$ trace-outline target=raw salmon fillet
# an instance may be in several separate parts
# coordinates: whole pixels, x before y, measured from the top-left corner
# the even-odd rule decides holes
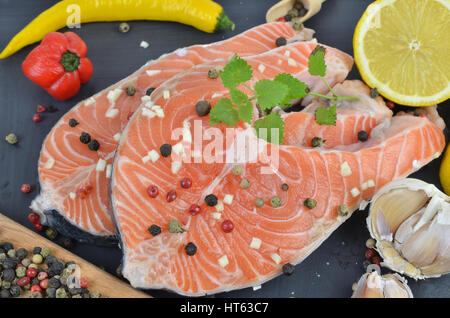
[[[393,117],[381,98],[373,100],[368,97],[369,89],[359,81],[349,81],[335,85],[345,78],[352,64],[344,54],[335,49],[326,48],[327,80],[339,93],[360,98],[360,101],[343,102],[338,108],[338,125],[325,127],[313,124],[314,110],[321,101],[315,99],[303,112],[281,113],[286,122],[286,140],[281,146],[269,145],[256,137],[253,128],[241,122],[230,134],[231,138],[218,142],[225,151],[210,151],[218,160],[209,163],[203,158],[211,141],[204,138],[199,142],[203,153],[197,148],[196,135],[208,136],[209,118],[196,115],[194,105],[200,100],[209,100],[212,105],[227,92],[219,80],[207,80],[208,68],[215,66],[223,67],[228,61],[216,61],[195,67],[167,81],[145,100],[130,122],[123,134],[115,157],[111,188],[113,210],[122,241],[123,259],[123,274],[134,287],[170,290],[185,295],[201,295],[258,285],[280,274],[283,264],[298,264],[315,249],[366,200],[379,188],[388,182],[406,176],[440,155],[444,147],[443,130],[428,119],[409,115]],[[304,42],[292,44],[254,57],[243,58],[252,66],[254,77],[250,86],[257,80],[274,77],[281,72],[287,72],[307,83],[312,91],[328,93],[320,79],[310,77],[307,71],[308,56],[317,44]],[[238,143],[246,132],[251,138],[249,144],[261,143],[260,153],[279,152],[279,161],[255,162],[249,158],[242,160],[246,154],[257,155]],[[311,136],[321,135],[328,139],[322,148],[310,148]],[[185,231],[181,233],[168,232],[168,222],[176,219]],[[172,144],[172,154],[168,157],[159,156],[159,147],[165,143]],[[371,135],[367,142],[358,142],[356,135],[359,129],[366,129]],[[205,197],[213,193],[220,200],[213,208],[205,203]],[[226,234],[222,229],[222,223],[226,220],[233,221],[234,229]],[[184,248],[191,242],[198,248],[194,256],[188,256]],[[317,200],[317,206],[311,210],[302,204],[308,197]],[[149,186],[157,186],[159,193],[154,199],[146,193]],[[347,216],[338,216],[338,207],[344,204],[350,208]],[[192,188],[181,188],[180,181],[186,177],[192,180]],[[201,207],[200,213],[191,216],[188,209],[194,203]],[[278,195],[282,203],[280,207],[273,208],[269,200]],[[160,226],[161,233],[153,236],[148,229],[153,225]],[[244,168],[241,175],[232,174],[232,168],[239,164]],[[250,180],[250,187],[246,189],[239,187],[244,178]],[[255,207],[255,198],[264,198],[264,207]],[[175,189],[176,199],[168,203],[167,194]],[[225,126],[218,124],[215,128],[225,136]],[[286,182],[289,186],[288,191],[283,191],[281,187]],[[231,152],[232,161],[225,160]]]
[[[82,241],[101,244],[110,243],[115,230],[110,209],[108,186],[112,160],[121,133],[127,124],[130,114],[136,110],[148,88],[155,88],[171,77],[198,64],[220,58],[227,58],[235,53],[246,56],[263,53],[276,47],[275,41],[279,37],[285,37],[288,42],[310,40],[314,32],[308,28],[296,32],[289,24],[277,22],[258,26],[227,40],[207,45],[198,45],[180,49],[149,62],[133,74],[75,106],[60,119],[47,136],[43,144],[38,165],[41,193],[30,205],[33,210],[40,213],[43,223],[58,229],[62,234],[70,236]],[[91,151],[86,144],[82,144],[79,139],[81,132],[86,132],[101,144],[98,151]],[[125,90],[130,84],[136,88],[135,96],[128,96]],[[79,124],[75,127],[69,127],[69,119],[75,119]]]

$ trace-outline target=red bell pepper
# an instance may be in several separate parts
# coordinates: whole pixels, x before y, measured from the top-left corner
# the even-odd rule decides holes
[[[76,95],[80,88],[81,84],[87,82],[91,76],[93,71],[93,66],[90,60],[85,57],[87,50],[87,46],[79,36],[72,32],[61,33],[57,32],[50,32],[45,36],[40,45],[33,49],[26,58],[22,65],[23,71],[28,78],[40,86],[56,99],[63,101],[68,99]]]

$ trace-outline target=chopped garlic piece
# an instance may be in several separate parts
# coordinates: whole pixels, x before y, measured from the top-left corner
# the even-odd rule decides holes
[[[102,159],[99,159],[96,166],[96,171],[104,171],[106,166],[106,161]]]
[[[234,196],[229,194],[226,194],[224,197],[223,202],[226,204],[230,205],[232,203],[233,199]]]
[[[154,105],[153,101],[149,100],[151,101],[146,101],[144,105],[144,107],[151,108],[155,107],[154,106]]]
[[[216,211],[220,212],[224,210],[224,208],[223,201],[219,200],[216,205],[216,207],[215,205]]]
[[[341,169],[341,175],[344,176],[348,176],[352,174],[352,171],[347,161],[346,160],[343,164],[342,162]]]
[[[45,169],[51,169],[53,166],[55,162],[54,158],[49,156],[49,157],[44,166]]]
[[[281,258],[277,253],[273,253],[270,255],[273,260],[276,264],[279,264],[281,262]]]
[[[264,72],[266,68],[263,64],[259,64],[258,69],[260,73],[264,73]]]
[[[70,192],[69,195],[69,196],[73,201],[76,197],[76,194],[74,192]]]
[[[420,161],[416,160],[415,161],[414,159],[412,164],[414,169],[419,169],[420,167]]]
[[[114,118],[119,114],[119,110],[114,108],[109,110],[108,110],[105,115],[108,118]]]
[[[141,101],[144,103],[150,101],[151,101],[151,97],[147,95],[141,97]]]
[[[157,117],[164,118],[165,114],[164,116],[164,111],[161,109],[155,109],[154,112],[155,113]]]
[[[148,162],[148,161],[152,159],[149,157],[151,156],[147,155],[143,157],[142,156],[142,161],[144,164]]]
[[[356,188],[351,189],[351,191],[350,191],[353,197],[356,197],[360,195],[360,190],[359,192],[358,188],[354,187]]]
[[[119,88],[115,88],[117,89],[110,90],[107,95],[107,98],[108,100],[111,104],[115,102],[121,94],[123,90]]]
[[[260,285],[256,286],[253,286],[253,291],[256,291],[262,288],[262,286]]]
[[[367,182],[369,189],[371,187],[375,187],[375,183],[372,179]]]
[[[152,111],[146,108],[143,108],[142,111],[142,115],[147,117],[151,118],[155,117],[156,114]]]
[[[108,164],[106,168],[106,178],[111,178],[112,172],[112,164]]]
[[[113,138],[115,141],[119,141],[121,137],[121,133],[116,133],[113,137]]]
[[[318,43],[317,38],[314,38],[310,41],[313,43]]]
[[[261,239],[254,237],[253,237],[251,242],[250,247],[254,249],[259,249],[260,247],[262,242]]]
[[[211,97],[212,99],[220,97],[224,96],[223,95],[222,93],[214,93]]]
[[[180,169],[182,165],[182,163],[177,161],[173,161],[171,165],[171,169],[172,173],[176,174]]]
[[[367,189],[368,187],[368,183],[366,182],[362,184],[361,183],[361,188],[363,191]]]
[[[183,141],[191,143],[192,141],[192,137],[190,129],[191,125],[186,119],[183,123],[183,129],[182,133],[183,137]]]
[[[184,153],[184,148],[182,144],[180,143],[178,143],[172,147],[172,151],[173,150],[175,154],[179,155]]]
[[[282,64],[282,60],[280,58],[277,63],[279,64],[277,65],[281,65]]]
[[[164,89],[163,94],[164,99],[169,99],[170,97],[170,91],[169,90],[165,90]]]
[[[284,54],[286,57],[290,57],[290,51],[288,50],[286,50]]]
[[[221,217],[221,213],[215,212],[213,212],[212,215],[213,218],[219,220]]]
[[[161,73],[161,70],[147,70],[146,72],[148,76],[153,76],[158,74]]]
[[[226,255],[224,255],[220,258],[219,258],[218,262],[220,266],[224,267],[229,264],[229,263],[228,259]]]
[[[140,47],[144,48],[144,49],[149,47],[149,43],[148,42],[143,40],[143,41],[140,42]]]
[[[288,64],[291,66],[296,66],[297,64],[295,60],[291,58],[288,59]]]
[[[148,155],[150,159],[152,162],[156,162],[160,157],[159,153],[155,150],[152,150],[148,152]]]
[[[92,97],[88,98],[85,102],[85,106],[88,106],[94,103],[95,103],[95,99]]]

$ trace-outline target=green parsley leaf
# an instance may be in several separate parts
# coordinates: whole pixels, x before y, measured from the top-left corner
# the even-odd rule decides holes
[[[271,143],[278,144],[282,144],[284,137],[284,121],[278,113],[271,113],[266,116],[255,121],[255,126],[256,132],[258,137],[263,139]]]
[[[326,72],[325,55],[325,51],[326,51],[325,47],[318,45],[317,45],[313,51],[311,53],[309,57],[309,61],[308,65],[309,73],[314,76],[319,76],[324,77]]]
[[[274,81],[284,84],[288,87],[288,92],[285,98],[282,102],[282,108],[290,106],[290,104],[293,100],[302,98],[307,95],[308,91],[309,91],[308,86],[291,75],[286,73],[281,73],[275,77]]]
[[[336,121],[337,117],[336,112],[336,106],[334,105],[328,108],[324,107],[318,107],[316,110],[315,114],[315,118],[316,122],[320,125],[336,125]]]
[[[210,125],[213,125],[224,122],[227,126],[232,127],[236,125],[239,121],[239,116],[238,112],[234,107],[230,99],[226,98],[223,98],[216,102],[214,107],[210,113]]]
[[[281,104],[285,99],[288,93],[288,86],[282,83],[266,79],[262,79],[256,83],[254,88],[256,92],[257,96],[257,102],[260,106],[262,110],[270,109],[276,106]]]
[[[231,89],[235,88],[241,84],[246,82],[252,78],[253,72],[250,65],[244,60],[236,56],[232,58],[224,68],[224,70],[219,72],[224,86],[225,87]]]
[[[240,117],[243,121],[248,123],[250,125],[253,118],[253,106],[251,102],[249,101],[246,102],[248,103],[240,105],[238,111]]]

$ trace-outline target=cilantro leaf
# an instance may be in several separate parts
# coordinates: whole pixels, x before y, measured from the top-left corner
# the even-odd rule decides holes
[[[231,59],[220,73],[223,85],[227,88],[232,89],[236,87],[242,83],[244,83],[251,79],[253,72],[250,65],[244,60],[233,56],[233,58]]]
[[[230,99],[226,98],[223,98],[216,102],[214,107],[210,113],[210,125],[214,125],[222,122],[231,127],[235,126],[239,121],[239,116],[238,112],[234,107]]]
[[[240,105],[238,111],[240,117],[243,121],[248,123],[250,125],[253,118],[253,106],[251,102],[249,101],[246,102],[248,103]]]
[[[318,45],[317,45],[313,51],[311,53],[309,57],[308,68],[310,74],[314,76],[319,76],[324,77],[326,72],[325,55],[325,51],[326,51],[325,47]]]
[[[237,89],[230,89],[230,96],[232,101],[235,105],[239,107],[241,105],[246,104],[248,100],[248,96],[244,93],[241,91]]]
[[[255,121],[255,125],[254,125],[258,137],[263,139],[271,143],[278,144],[282,144],[284,137],[284,121],[278,113],[271,113],[266,116]]]
[[[282,83],[266,79],[262,79],[256,83],[254,88],[256,92],[257,96],[257,102],[261,107],[262,110],[270,109],[276,106],[281,104],[285,99],[288,93],[288,86]]]
[[[329,108],[323,107],[318,107],[316,110],[315,114],[315,118],[316,122],[320,125],[336,125],[336,121],[337,117],[336,112],[336,106],[334,105]]]
[[[274,81],[285,84],[288,88],[288,92],[285,98],[282,102],[282,108],[289,106],[292,100],[302,98],[307,95],[308,90],[308,86],[291,75],[286,73],[281,73],[275,77]]]

